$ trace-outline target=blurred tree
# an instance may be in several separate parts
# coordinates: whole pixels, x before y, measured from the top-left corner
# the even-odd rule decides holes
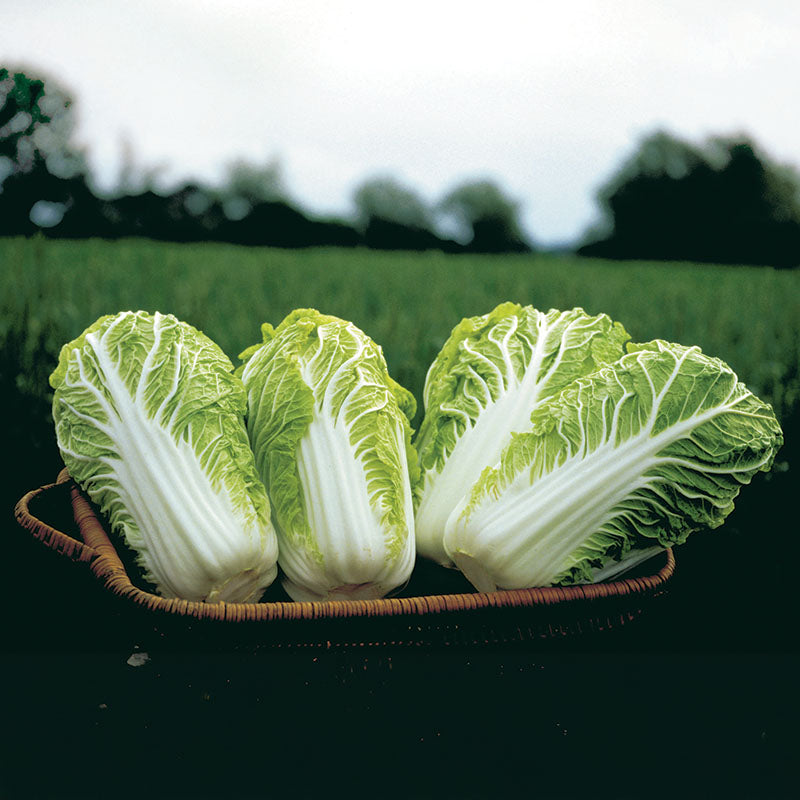
[[[12,73],[8,68],[0,68],[0,158],[7,159],[2,168],[8,175],[12,172],[30,172],[33,168],[38,157],[44,161],[50,173],[58,177],[69,178],[86,171],[86,164],[82,153],[71,143],[74,127],[72,101],[67,91],[49,79],[46,86],[44,80],[32,78],[20,71]]]
[[[338,221],[311,219],[290,200],[280,163],[276,160],[262,164],[239,158],[229,165],[222,185],[217,189],[196,190],[185,197],[189,208],[195,206],[200,217],[205,220],[211,219],[210,214],[221,208],[223,218],[214,228],[214,236],[223,240],[249,245],[281,247],[299,247],[342,244],[353,245],[359,240],[356,232]]]
[[[509,198],[497,184],[488,180],[464,182],[446,195],[439,205],[440,213],[453,221],[468,242],[466,249],[475,252],[523,252],[532,249],[522,232],[519,220],[519,203]]]
[[[12,71],[4,67],[0,71],[0,234],[29,234],[40,228],[49,228],[58,225],[67,211],[75,202],[76,195],[84,197],[86,165],[84,154],[73,143],[74,117],[69,93],[51,79],[34,78],[22,71]]]
[[[364,231],[372,220],[378,219],[414,228],[433,230],[432,215],[427,205],[415,191],[405,186],[391,176],[378,176],[364,181],[356,190],[353,197],[356,213],[356,222]]]
[[[288,204],[288,193],[286,189],[281,166],[276,160],[261,164],[243,159],[237,159],[228,165],[226,177],[219,192],[226,216],[233,221],[242,219],[251,213],[252,209],[261,203],[283,202]]]
[[[148,191],[156,191],[159,181],[159,177],[169,168],[166,163],[145,165],[138,160],[133,142],[126,134],[120,139],[120,162],[114,188],[109,192],[109,196],[121,197],[141,194]]]
[[[438,249],[453,250],[456,243],[443,239],[436,233],[433,213],[420,195],[390,176],[376,176],[365,181],[354,191],[353,200],[356,211],[356,226],[361,232],[368,247],[379,249],[417,250]]]
[[[588,233],[579,253],[615,258],[642,258],[793,266],[800,263],[800,177],[795,170],[775,163],[745,137],[716,137],[699,148],[661,130],[644,139],[637,151],[600,190],[599,199],[604,217],[602,225]]]

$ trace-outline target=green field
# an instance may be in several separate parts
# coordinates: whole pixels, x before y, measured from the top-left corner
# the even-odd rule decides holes
[[[237,364],[238,353],[259,339],[261,322],[277,323],[294,307],[313,307],[354,321],[382,345],[392,374],[420,399],[426,370],[448,333],[463,316],[481,314],[506,299],[543,308],[580,306],[593,313],[604,312],[623,323],[635,341],[661,338],[699,346],[728,362],[753,391],[772,403],[781,421],[791,427],[800,407],[800,273],[762,268],[600,261],[551,256],[451,256],[439,253],[386,253],[364,250],[273,250],[209,244],[183,245],[137,240],[116,242],[0,239],[0,340],[2,347],[0,377],[5,413],[20,421],[10,442],[28,480],[39,467],[41,481],[51,477],[54,461],[47,378],[56,361],[59,348],[102,314],[138,308],[172,313],[207,332]]]
[[[13,388],[36,397],[47,393],[46,379],[61,346],[102,314],[137,308],[170,312],[204,330],[235,360],[241,350],[260,338],[259,327],[264,320],[276,324],[294,307],[311,307],[352,320],[382,345],[393,375],[420,397],[426,369],[451,329],[463,316],[481,314],[506,299],[545,308],[581,306],[591,313],[606,312],[624,325],[635,340],[661,338],[701,346],[705,352],[724,358],[756,393],[773,403],[780,418],[788,417],[800,402],[800,273],[761,268],[612,262],[541,256],[450,256],[439,253],[414,254],[340,250],[283,251],[208,244],[180,245],[133,240],[114,243],[93,240],[76,242],[14,239],[0,241],[0,336],[7,370],[15,361],[21,367],[13,382],[4,374],[4,393]]]

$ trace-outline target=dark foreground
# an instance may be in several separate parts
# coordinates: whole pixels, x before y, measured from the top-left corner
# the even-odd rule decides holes
[[[229,630],[160,620],[111,596],[82,565],[71,564],[32,539],[10,519],[3,530],[5,563],[13,566],[11,590],[4,598],[2,729],[0,798],[76,797],[155,798],[345,797],[456,798],[533,797],[794,797],[800,672],[792,588],[780,572],[764,574],[774,554],[746,547],[761,510],[742,503],[722,532],[677,549],[677,570],[668,591],[627,624],[581,635],[479,645],[457,642],[397,647],[265,646],[251,630],[240,638]]]

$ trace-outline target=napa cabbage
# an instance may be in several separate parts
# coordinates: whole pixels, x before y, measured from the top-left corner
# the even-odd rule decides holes
[[[756,397],[723,361],[704,355],[700,349],[660,341],[628,346],[629,354],[574,382],[540,404],[533,412],[528,430],[512,435],[497,464],[486,469],[468,490],[446,523],[444,550],[478,590],[486,591],[589,582],[612,577],[630,564],[664,548],[682,544],[692,532],[718,528],[732,510],[739,489],[761,471],[768,471],[784,438],[771,407]]]
[[[266,491],[257,473],[244,422],[246,399],[243,383],[233,374],[233,365],[216,344],[198,330],[172,316],[139,311],[101,317],[73,341],[63,346],[50,382],[54,390],[53,411],[58,446],[71,475],[105,515],[113,532],[133,551],[145,577],[164,597],[207,601],[256,602],[276,576],[277,546]]]
[[[248,430],[258,469],[270,496],[279,545],[283,584],[292,599],[329,601],[378,598],[406,584],[415,561],[412,480],[416,480],[417,464],[409,420],[415,413],[415,398],[389,376],[381,348],[353,323],[309,309],[298,309],[288,315],[278,327],[262,326],[263,341],[243,352],[241,374],[248,396]]]
[[[484,469],[495,465],[514,432],[528,429],[532,412],[543,400],[560,392],[570,382],[622,357],[629,337],[623,327],[604,314],[590,315],[582,309],[540,311],[532,307],[504,302],[486,315],[464,319],[455,328],[427,372],[423,397],[425,415],[416,441],[421,473],[416,493],[416,537],[418,553],[447,566],[452,563],[443,546],[445,526],[449,516]]]

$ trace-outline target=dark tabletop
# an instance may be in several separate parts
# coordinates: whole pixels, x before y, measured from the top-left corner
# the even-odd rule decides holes
[[[70,797],[421,797],[796,797],[800,668],[792,567],[766,575],[768,565],[795,554],[798,546],[780,556],[746,548],[757,510],[744,508],[720,536],[715,532],[676,551],[677,569],[667,592],[627,624],[577,635],[479,645],[434,643],[413,646],[260,645],[257,637],[222,636],[203,625],[168,625],[110,595],[83,565],[68,563],[9,521],[5,557],[10,579],[4,601],[2,732],[0,791],[1,798]]]

